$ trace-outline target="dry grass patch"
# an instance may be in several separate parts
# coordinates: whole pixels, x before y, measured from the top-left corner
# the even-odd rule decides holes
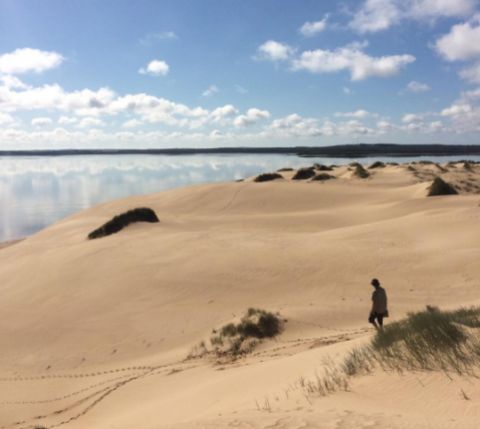
[[[284,178],[281,174],[277,173],[263,173],[254,178],[254,182],[262,182],[271,181]]]
[[[436,177],[428,189],[428,196],[454,195],[458,193],[456,189],[450,184],[446,182],[441,178],[440,177]]]
[[[292,178],[292,180],[306,180],[311,178],[316,175],[315,174],[315,170],[313,167],[301,168],[296,172]]]

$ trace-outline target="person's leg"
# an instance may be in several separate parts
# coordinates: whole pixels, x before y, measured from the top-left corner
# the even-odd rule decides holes
[[[377,330],[378,328],[378,326],[375,319],[376,318],[376,314],[375,313],[371,313],[368,320],[370,324],[371,323]]]
[[[383,330],[383,320],[384,316],[382,315],[377,315],[378,324],[381,330],[382,328]]]

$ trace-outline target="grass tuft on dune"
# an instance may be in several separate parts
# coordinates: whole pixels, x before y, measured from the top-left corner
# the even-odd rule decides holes
[[[131,223],[140,222],[158,223],[159,220],[156,214],[152,209],[143,207],[145,208],[136,208],[116,216],[100,227],[89,233],[88,238],[91,239],[95,239],[107,236],[116,233],[120,231]]]

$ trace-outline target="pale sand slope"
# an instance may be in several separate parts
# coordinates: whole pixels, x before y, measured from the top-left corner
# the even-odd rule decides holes
[[[367,341],[372,333],[366,321],[370,305],[370,279],[378,276],[388,291],[391,315],[396,319],[427,304],[445,307],[480,304],[480,219],[479,196],[471,194],[426,198],[427,179],[438,173],[435,166],[417,166],[417,178],[402,165],[373,171],[373,176],[365,180],[354,178],[346,166],[334,170],[339,179],[322,183],[286,180],[265,183],[243,182],[199,186],[113,202],[81,212],[25,240],[0,250],[0,428],[54,427],[83,428],[369,428],[477,428],[480,421],[480,381],[463,378],[451,380],[440,374],[415,374],[393,375],[380,372],[353,380],[349,392],[340,392],[325,398],[304,398],[298,379],[321,370],[326,355],[338,362],[354,345]],[[193,347],[218,327],[240,315],[250,306],[279,312],[288,319],[285,332],[275,341],[266,342],[252,355],[233,364],[215,365],[209,358],[184,360]],[[114,215],[137,206],[153,207],[162,222],[136,224],[110,237],[88,241],[86,235]],[[442,175],[468,192],[478,192],[480,165],[467,172],[459,164]]]

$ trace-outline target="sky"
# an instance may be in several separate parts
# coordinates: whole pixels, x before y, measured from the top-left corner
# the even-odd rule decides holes
[[[193,0],[0,0],[0,149],[121,148],[244,146],[308,146],[366,142],[480,144],[480,2],[476,0]]]

